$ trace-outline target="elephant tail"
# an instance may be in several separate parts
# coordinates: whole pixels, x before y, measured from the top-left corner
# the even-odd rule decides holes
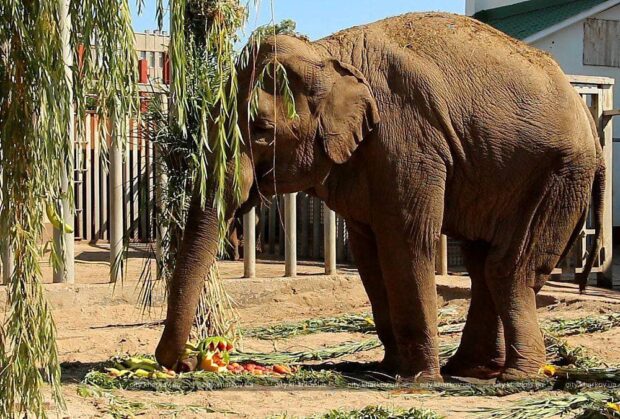
[[[576,275],[576,281],[579,285],[580,292],[583,293],[586,288],[589,275],[597,256],[600,252],[603,238],[602,235],[603,215],[606,171],[605,166],[601,161],[595,175],[592,191],[592,206],[594,227],[595,231],[593,243],[591,249],[589,249],[585,264],[582,272]]]

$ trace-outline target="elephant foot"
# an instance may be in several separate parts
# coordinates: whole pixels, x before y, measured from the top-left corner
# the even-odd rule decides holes
[[[484,380],[494,379],[500,376],[504,367],[503,362],[493,360],[484,364],[468,363],[451,359],[446,365],[441,368],[442,374],[448,376],[470,378],[474,378]]]
[[[539,369],[527,368],[522,369],[514,368],[505,368],[497,378],[498,382],[507,382],[524,381],[533,380],[540,377],[538,373]]]

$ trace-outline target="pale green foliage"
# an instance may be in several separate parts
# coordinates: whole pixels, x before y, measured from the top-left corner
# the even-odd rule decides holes
[[[55,326],[41,286],[40,260],[42,256],[40,243],[43,226],[45,203],[58,201],[62,174],[72,177],[74,167],[68,128],[72,108],[69,81],[63,57],[63,42],[61,36],[61,2],[57,0],[0,1],[0,45],[1,49],[0,70],[0,168],[4,174],[0,212],[0,247],[12,249],[15,268],[8,286],[7,313],[0,332],[0,417],[21,417],[28,413],[36,417],[46,417],[42,392],[43,381],[49,382],[57,408],[64,406],[60,390],[60,369],[58,364]],[[78,109],[83,110],[85,91],[99,96],[98,107],[100,114],[129,115],[134,91],[135,56],[129,9],[125,0],[71,1],[70,14],[77,30],[72,34],[70,49],[76,53],[79,45],[89,45],[89,41],[96,39],[100,61],[91,63],[89,54],[85,54],[84,66],[79,73],[85,78],[75,77]],[[52,262],[58,265],[60,249],[52,248]],[[96,80],[86,87],[81,80]]]

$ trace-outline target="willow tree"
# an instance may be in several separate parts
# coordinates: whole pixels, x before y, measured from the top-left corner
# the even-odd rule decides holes
[[[49,383],[53,398],[60,409],[64,406],[60,386],[60,368],[58,363],[55,326],[42,289],[40,262],[43,255],[41,244],[45,208],[50,205],[60,211],[59,201],[72,199],[72,190],[61,191],[62,178],[73,179],[74,164],[69,126],[72,113],[84,114],[86,94],[97,96],[96,111],[103,116],[131,115],[136,108],[137,93],[135,85],[137,65],[130,11],[126,0],[3,0],[0,4],[0,130],[0,168],[3,174],[2,199],[0,210],[0,249],[10,249],[13,256],[13,268],[7,288],[7,308],[0,334],[0,417],[46,416],[43,392],[44,382]],[[51,260],[57,269],[62,269],[62,243],[52,248]],[[76,64],[69,69],[63,54],[69,50]],[[71,21],[74,25],[69,37],[66,24]],[[71,94],[73,89],[76,93],[74,103]]]
[[[71,188],[62,193],[62,179],[72,179],[75,166],[69,127],[72,113],[76,115],[78,140],[83,135],[87,98],[100,117],[114,122],[108,134],[122,148],[126,141],[125,121],[138,115],[137,64],[128,0],[1,0],[0,5],[0,171],[3,175],[0,209],[0,251],[11,249],[14,265],[7,289],[7,311],[0,328],[0,417],[45,416],[43,389],[46,381],[58,407],[63,408],[54,322],[41,285],[40,261],[43,255],[40,244],[46,206],[62,213],[61,200],[73,200]],[[187,168],[187,174],[195,190],[205,196],[206,180],[210,175],[219,187],[215,199],[220,201],[224,193],[223,175],[227,161],[237,159],[241,142],[236,105],[237,89],[235,67],[238,56],[233,52],[239,31],[247,17],[247,9],[237,0],[170,0],[172,82],[171,109],[175,114],[174,122],[166,128],[191,147],[191,163]],[[62,269],[63,241],[52,249],[51,260],[57,269]],[[223,290],[218,282],[206,282],[217,285],[207,290],[216,299]],[[75,64],[69,69],[62,53],[69,50]],[[164,0],[157,0],[160,26],[164,15]],[[66,23],[74,22],[70,36],[66,36]],[[103,131],[109,124],[100,124]],[[207,316],[205,322],[214,322]]]

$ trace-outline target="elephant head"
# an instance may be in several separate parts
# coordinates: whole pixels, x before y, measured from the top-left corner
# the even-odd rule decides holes
[[[379,113],[369,85],[359,70],[332,57],[321,55],[312,43],[292,37],[280,35],[266,40],[261,45],[254,59],[247,68],[240,69],[238,102],[241,130],[244,142],[241,152],[241,202],[237,202],[232,191],[234,166],[230,163],[227,177],[228,193],[226,197],[227,219],[231,219],[237,210],[251,207],[258,202],[260,194],[292,193],[315,187],[325,181],[333,165],[345,164],[365,137],[379,121]],[[182,247],[170,285],[166,325],[156,352],[157,360],[166,367],[174,367],[182,352],[189,335],[205,277],[215,260],[219,241],[218,218],[213,203],[215,184],[209,181],[210,197],[204,210],[196,197],[192,200]],[[298,117],[290,118],[277,77],[273,77],[274,71],[266,72],[259,89],[255,88],[257,78],[265,66],[274,65],[275,60],[285,69]],[[250,119],[250,103],[254,103],[255,111]]]

